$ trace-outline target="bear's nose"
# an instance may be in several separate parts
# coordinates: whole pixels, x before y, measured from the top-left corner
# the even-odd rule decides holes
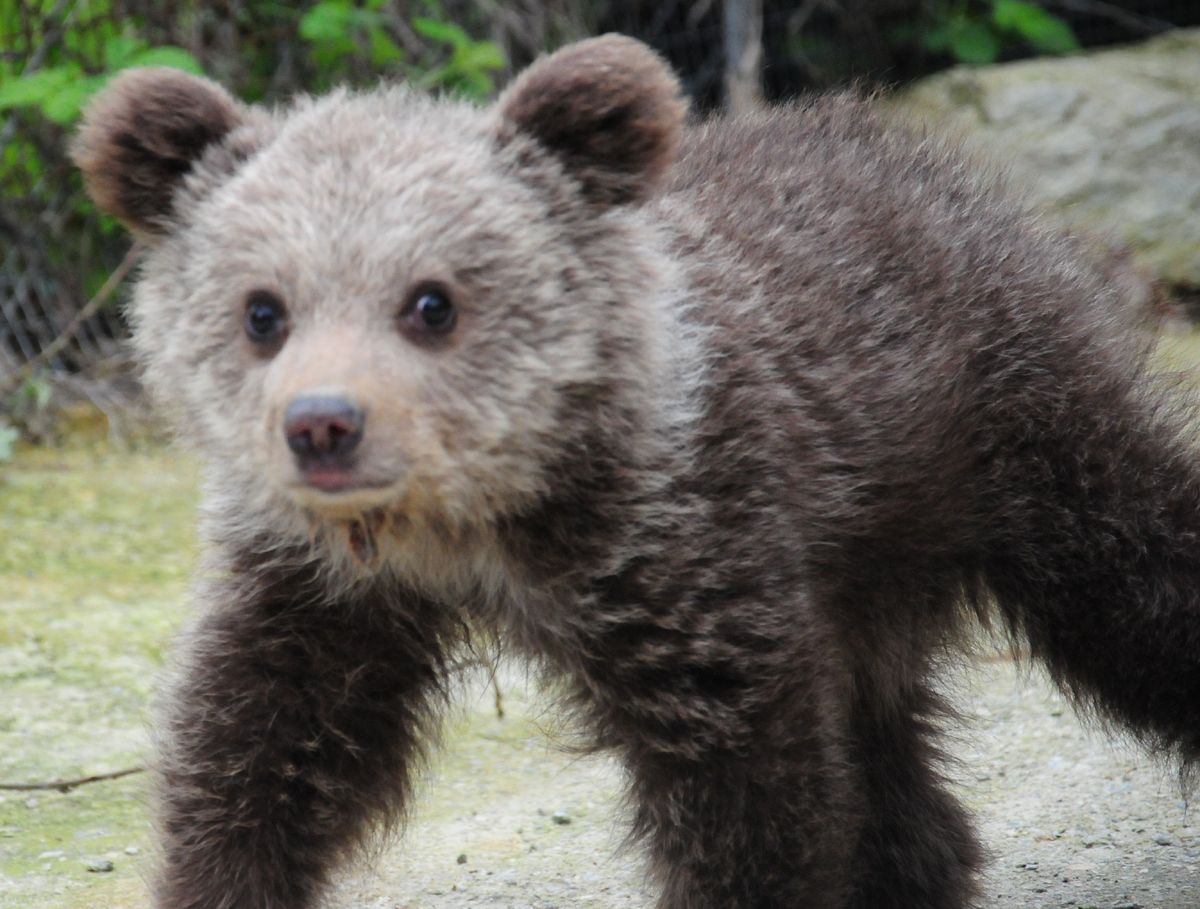
[[[331,396],[304,396],[292,400],[287,407],[284,416],[284,431],[289,447],[301,461],[327,461],[343,457],[351,453],[362,439],[366,419],[364,411],[346,398]]]

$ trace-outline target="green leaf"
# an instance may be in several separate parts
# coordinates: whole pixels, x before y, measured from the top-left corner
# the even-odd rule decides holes
[[[66,65],[43,69],[31,74],[0,84],[0,110],[29,106],[39,105],[79,75],[78,66]]]
[[[992,20],[997,27],[1016,34],[1040,51],[1047,53],[1066,53],[1078,50],[1081,46],[1068,23],[1037,5],[1023,0],[993,0]]]
[[[479,101],[486,99],[491,93],[494,87],[493,81],[484,73],[475,71],[463,73],[457,90],[467,97]]]
[[[165,45],[157,47],[148,48],[135,54],[128,58],[124,66],[163,66],[177,69],[197,75],[203,75],[203,70],[199,63],[188,51],[176,46]]]
[[[498,46],[488,41],[478,41],[456,49],[453,58],[453,64],[462,69],[474,71],[502,69],[505,65],[505,57]]]
[[[104,64],[107,70],[113,71],[121,68],[126,65],[126,61],[135,53],[146,46],[144,41],[122,34],[116,34],[109,37],[104,43]]]
[[[100,213],[97,222],[99,230],[102,235],[111,237],[123,232],[124,228],[120,221],[114,217],[105,213]]]
[[[979,22],[965,21],[950,29],[948,36],[949,50],[958,61],[973,65],[985,65],[995,62],[1001,49],[1000,37],[986,25]]]
[[[92,76],[76,79],[45,100],[41,106],[46,117],[60,125],[68,125],[77,119],[88,99],[104,85],[108,76]]]
[[[369,35],[371,64],[376,67],[384,67],[402,59],[404,55],[401,49],[386,33],[381,27],[371,28]]]
[[[314,6],[301,17],[299,25],[299,32],[302,38],[311,42],[334,42],[347,40],[355,22],[355,10],[347,0],[324,0]]]
[[[413,29],[421,36],[450,45],[457,49],[467,46],[473,43],[471,38],[457,25],[424,17],[415,17],[412,22]]]

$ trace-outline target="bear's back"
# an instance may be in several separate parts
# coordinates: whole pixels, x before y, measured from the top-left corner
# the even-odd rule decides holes
[[[806,536],[845,558],[894,556],[901,560],[944,559],[985,531],[987,503],[994,495],[988,467],[1016,440],[1042,431],[1028,422],[1050,412],[1030,403],[1071,396],[1071,384],[1098,389],[1140,368],[1141,352],[1122,330],[1129,314],[1081,244],[1045,226],[1001,179],[947,144],[893,123],[870,102],[841,94],[738,119],[715,119],[687,131],[674,178],[656,210],[670,226],[675,251],[690,276],[694,318],[706,325],[713,350],[707,432],[713,484],[748,470],[771,488],[770,494],[805,516]],[[914,514],[923,515],[919,533],[910,526]]]

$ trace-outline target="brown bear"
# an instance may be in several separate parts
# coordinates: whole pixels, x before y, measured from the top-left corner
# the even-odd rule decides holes
[[[468,625],[486,630],[555,680],[596,747],[617,750],[627,768],[634,832],[645,841],[666,909],[961,909],[972,904],[981,851],[964,810],[942,784],[937,730],[947,711],[933,677],[988,616],[1027,646],[1078,704],[1188,763],[1200,752],[1200,475],[1182,407],[1152,380],[1121,294],[1077,242],[1052,231],[959,153],[892,123],[868,102],[843,95],[687,127],[678,81],[649,49],[613,35],[573,45],[532,65],[488,110],[395,88],[299,100],[276,111],[244,106],[209,81],[158,68],[124,73],[89,107],[75,150],[93,196],[148,245],[131,309],[149,389],[207,463],[200,609],[164,728],[159,785],[162,862],[153,887],[159,909],[306,909],[316,904],[332,868],[379,822],[402,815]]]

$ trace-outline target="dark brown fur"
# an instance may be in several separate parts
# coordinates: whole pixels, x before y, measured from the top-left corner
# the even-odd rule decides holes
[[[88,190],[97,204],[137,231],[154,230],[171,208],[171,201],[184,177],[207,148],[223,140],[240,119],[237,103],[226,93],[207,90],[210,83],[165,67],[132,70],[120,76],[97,102],[88,106],[74,149],[74,158],[83,172]]]
[[[610,36],[572,45],[520,76],[498,104],[515,132],[536,139],[539,145],[564,160],[565,169],[575,176],[585,196],[603,204],[619,204],[637,201],[658,184],[672,163],[686,109],[675,80],[656,59],[642,56],[633,40]]]
[[[1191,765],[1200,753],[1200,470],[1175,405],[1145,377],[1145,345],[1130,332],[1120,293],[1077,243],[1049,230],[953,152],[891,125],[863,101],[845,96],[689,129],[664,187],[658,179],[676,127],[675,88],[634,44],[610,40],[539,63],[502,101],[494,166],[534,195],[566,244],[522,271],[562,282],[551,309],[537,309],[524,291],[502,307],[469,311],[491,348],[464,331],[442,363],[459,367],[429,407],[453,409],[458,394],[490,399],[512,348],[535,338],[546,356],[563,342],[563,307],[587,335],[595,368],[556,384],[552,431],[523,437],[541,485],[536,496],[505,498],[476,523],[393,513],[371,537],[379,567],[336,583],[322,523],[309,547],[293,543],[284,517],[268,527],[234,485],[210,506],[212,562],[164,750],[162,779],[164,863],[155,894],[160,909],[308,909],[332,866],[376,821],[403,814],[410,778],[467,616],[543,666],[599,747],[617,749],[629,772],[635,832],[647,842],[665,909],[956,909],[972,905],[981,852],[964,810],[942,784],[937,732],[947,710],[934,685],[935,669],[961,647],[974,618],[994,613],[1081,705]],[[658,373],[639,294],[654,270],[633,223],[603,206],[642,200],[679,268],[678,344],[696,360],[668,381]],[[499,569],[479,568],[461,583],[397,570],[387,559],[388,533],[406,528],[467,561],[494,541]],[[232,340],[207,338],[222,368],[209,386],[252,397]],[[96,167],[105,186],[133,163],[122,159]],[[160,287],[177,266],[170,248],[156,267]],[[141,306],[173,305],[155,289]]]

